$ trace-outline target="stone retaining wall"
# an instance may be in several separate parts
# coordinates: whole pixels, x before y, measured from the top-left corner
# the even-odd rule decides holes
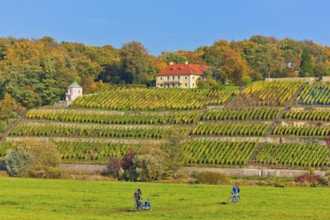
[[[247,176],[254,177],[252,176],[259,177],[263,176],[274,177],[295,177],[301,175],[306,174],[307,170],[300,170],[278,169],[272,169],[250,168],[214,168],[192,167],[184,167],[179,170],[180,171],[190,174],[193,172],[202,172],[207,171],[218,172],[223,173],[228,176]],[[102,172],[106,170],[106,165],[101,165],[79,164],[61,164],[61,168],[65,171],[69,172],[84,173],[98,173]],[[325,171],[316,170],[314,174],[321,175],[325,175]]]
[[[242,168],[211,168],[191,167],[186,167],[179,169],[182,171],[187,173],[198,172],[202,172],[209,171],[223,173],[228,176],[241,176],[260,177],[264,176],[271,177],[296,177],[301,175],[306,174],[307,170],[300,170],[278,169],[274,169]],[[325,171],[318,171],[318,170],[314,172],[317,175],[325,175]]]

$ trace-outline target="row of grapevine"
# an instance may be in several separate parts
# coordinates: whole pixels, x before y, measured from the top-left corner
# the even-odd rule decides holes
[[[305,87],[297,98],[296,103],[304,105],[330,105],[330,82],[317,82],[319,83],[310,84]]]
[[[299,91],[300,87],[304,84],[302,81],[257,81],[247,86],[237,98],[237,99],[242,105],[259,106],[284,106],[290,101],[292,101]]]
[[[192,130],[191,134],[194,135],[212,135],[233,136],[264,136],[269,128],[269,124],[265,124],[243,123],[218,123],[210,122],[212,123],[207,122],[209,123],[200,123]]]
[[[173,89],[127,89],[125,90],[113,90],[103,93],[85,96],[78,98],[72,103],[72,107],[85,108],[92,108],[114,110],[185,110],[200,109],[208,105],[219,105],[225,103],[236,91],[228,90],[202,89],[195,90]]]
[[[118,113],[92,112],[88,111],[62,110],[52,110],[40,110],[34,109],[29,111],[26,115],[28,119],[47,120],[63,122],[87,123],[108,124],[148,124],[152,125],[159,124],[187,124],[194,123],[198,120],[199,116],[199,112],[176,112],[160,114],[154,114],[142,113],[138,114],[134,113],[127,113],[122,114]]]
[[[319,121],[330,121],[330,110],[319,110],[313,109],[315,110],[304,110],[298,111],[294,110],[290,110],[285,113],[283,118],[285,119],[296,120],[300,120]]]
[[[323,137],[330,136],[330,126],[304,126],[302,127],[290,125],[285,126],[281,125],[278,125],[273,129],[272,134],[275,135],[290,135],[297,136],[316,137]]]
[[[252,155],[255,150],[256,146],[256,142],[230,142],[208,141],[204,141],[192,140],[184,143],[184,163],[189,164],[212,164],[235,165],[245,165]]]
[[[141,145],[135,144],[112,143],[90,142],[85,142],[73,141],[75,142],[67,141],[56,141],[54,142],[59,151],[63,162],[85,162],[83,161],[90,162],[92,161],[97,162],[109,162],[109,156],[120,158],[126,153],[129,148],[134,149],[137,153]]]
[[[277,144],[267,143],[262,146],[260,151],[256,157],[256,162],[262,164],[275,165],[279,164],[283,165],[308,167],[312,166],[317,167],[330,165],[330,160],[329,156],[330,154],[328,146],[322,146],[314,144],[299,144],[293,143]]]
[[[15,136],[40,136],[63,137],[79,137],[102,138],[100,137],[109,138],[165,138],[168,134],[170,128],[150,127],[143,128],[139,127],[132,127],[128,128],[117,126],[111,127],[99,126],[88,126],[90,127],[74,126],[54,125],[48,124],[44,125],[28,124],[18,124],[12,131],[10,135]],[[190,128],[186,127],[182,127],[179,131],[183,134],[188,134]]]
[[[256,108],[252,109],[231,109],[211,110],[207,110],[203,115],[201,119],[204,120],[272,120],[279,116],[280,114],[280,109],[276,108],[263,108],[259,109]]]
[[[103,163],[109,161],[109,156],[120,158],[126,153],[129,148],[130,148],[138,152],[141,145],[137,144],[111,143],[93,142],[69,141],[53,141],[60,153],[61,158],[63,162],[86,162]],[[0,160],[5,158],[7,152],[12,146],[15,142],[8,141],[0,143]]]

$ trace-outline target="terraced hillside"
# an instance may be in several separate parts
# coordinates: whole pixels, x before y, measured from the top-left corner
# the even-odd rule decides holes
[[[26,119],[17,125],[10,133],[5,142],[0,143],[0,157],[4,157],[8,148],[22,137],[31,137],[46,138],[54,142],[60,151],[64,163],[105,163],[110,155],[120,157],[130,148],[137,150],[145,143],[162,144],[172,133],[180,133],[183,137],[184,163],[188,166],[261,166],[306,168],[304,167],[330,167],[330,83],[321,82],[307,83],[301,80],[256,81],[242,89],[230,87],[222,89],[199,90],[165,89],[140,89],[116,90],[82,97],[75,100],[69,108],[61,109],[50,107],[30,110],[26,115]]]

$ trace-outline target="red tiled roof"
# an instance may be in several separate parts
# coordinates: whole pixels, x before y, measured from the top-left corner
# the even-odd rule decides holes
[[[157,75],[157,76],[176,75],[203,75],[205,70],[209,67],[207,66],[196,64],[171,64],[173,65],[169,65],[158,74]]]

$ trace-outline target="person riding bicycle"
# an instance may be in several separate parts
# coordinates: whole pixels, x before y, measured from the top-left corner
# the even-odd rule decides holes
[[[137,189],[134,194],[133,196],[133,200],[135,200],[136,204],[136,208],[139,208],[141,203],[142,197],[142,193],[140,189]]]
[[[240,188],[235,184],[231,190],[231,192],[233,200],[235,199],[235,200],[239,198]]]

